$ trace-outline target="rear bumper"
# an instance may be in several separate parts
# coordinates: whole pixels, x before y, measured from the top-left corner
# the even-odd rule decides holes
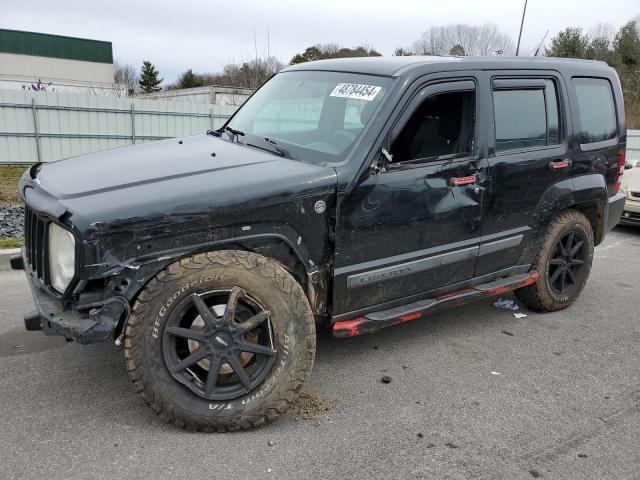
[[[622,192],[608,198],[608,212],[607,221],[606,228],[607,226],[607,231],[612,229],[614,227],[619,223],[624,210],[624,208],[626,197]]]
[[[103,342],[111,338],[119,321],[128,310],[126,300],[115,297],[88,305],[81,306],[65,305],[55,297],[45,290],[29,267],[28,262],[21,261],[20,257],[14,257],[11,262],[13,269],[24,269],[26,274],[34,301],[36,309],[26,314],[24,318],[26,330],[43,330],[46,335],[58,335],[81,344],[87,344]]]

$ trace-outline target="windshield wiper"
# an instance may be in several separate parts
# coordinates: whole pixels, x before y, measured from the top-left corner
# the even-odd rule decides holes
[[[247,139],[244,143],[245,145],[254,147],[274,154],[280,156],[284,158],[292,158],[289,151],[282,148],[278,146],[277,142],[268,137],[263,137],[256,135],[249,135]],[[256,145],[254,140],[260,140],[261,145]]]
[[[238,141],[237,137],[246,135],[241,131],[228,126],[225,126],[217,130],[208,130],[207,133],[209,135],[220,137],[224,131],[229,132],[232,136],[231,141]]]
[[[290,158],[290,154],[285,150],[277,146],[277,143],[269,138],[268,137],[252,136],[251,140],[246,140],[245,144],[274,154],[286,158]],[[255,138],[265,142],[263,146],[252,144],[251,142]]]
[[[231,127],[227,126],[225,126],[223,130],[227,131],[231,133],[236,136],[244,136],[245,134],[243,131],[235,129]]]

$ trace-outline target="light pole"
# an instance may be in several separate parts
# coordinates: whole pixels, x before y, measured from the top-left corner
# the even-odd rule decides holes
[[[517,44],[516,55],[517,56],[518,56],[521,39],[522,31],[526,12],[527,4],[527,0],[525,0],[524,6],[521,23],[518,40]]]

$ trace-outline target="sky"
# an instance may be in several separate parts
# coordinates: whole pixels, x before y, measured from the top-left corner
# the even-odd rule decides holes
[[[167,82],[172,82],[186,69],[191,68],[197,72],[218,72],[225,63],[238,62],[269,53],[288,63],[293,55],[314,44],[332,42],[349,47],[366,44],[386,55],[391,55],[397,47],[409,47],[428,27],[456,23],[482,24],[489,21],[497,24],[500,30],[517,40],[524,0],[395,0],[391,1],[357,0],[319,0],[311,2],[302,0],[182,0],[128,1],[18,0],[0,0],[0,28],[32,31],[111,41],[115,60],[138,67],[145,58],[154,63]],[[549,38],[566,26],[581,26],[586,32],[601,22],[611,23],[616,28],[640,14],[640,3],[636,0],[529,0],[521,44],[524,51],[534,51],[548,28]]]

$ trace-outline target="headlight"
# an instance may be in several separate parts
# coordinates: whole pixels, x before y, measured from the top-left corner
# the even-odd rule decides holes
[[[49,226],[48,238],[49,266],[51,284],[54,289],[61,293],[65,291],[74,275],[75,269],[75,238],[71,232],[52,223]]]

